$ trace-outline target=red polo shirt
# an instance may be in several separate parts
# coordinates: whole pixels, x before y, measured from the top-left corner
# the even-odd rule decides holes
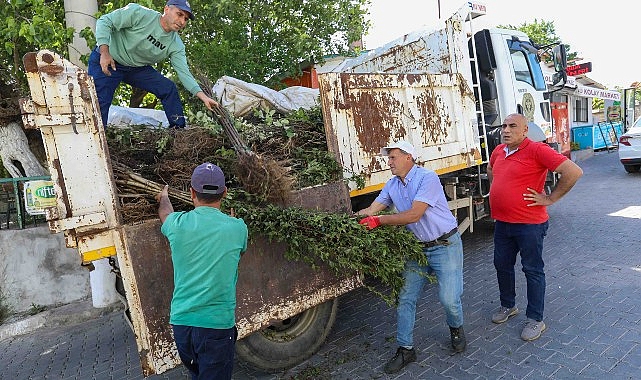
[[[498,145],[491,154],[490,161],[492,172],[492,181],[490,189],[490,204],[492,219],[510,223],[541,224],[549,219],[545,206],[526,206],[532,202],[524,200],[523,194],[528,193],[527,187],[534,189],[539,193],[543,192],[546,177],[548,170],[553,171],[568,158],[553,150],[546,143],[534,142],[526,138],[520,145],[517,150],[506,157],[505,144]]]

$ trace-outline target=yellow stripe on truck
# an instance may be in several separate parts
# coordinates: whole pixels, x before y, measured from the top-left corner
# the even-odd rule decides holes
[[[350,191],[350,197],[354,197],[379,191],[384,187],[384,183],[379,184],[367,186],[362,189],[358,189],[356,190]],[[448,167],[436,170],[435,172],[440,175],[460,170],[465,169],[471,167],[464,163],[457,165]],[[480,165],[482,162],[482,160],[477,160],[475,164]]]
[[[116,250],[115,246],[110,246],[95,250],[84,252],[82,254],[82,261],[86,263],[100,259],[116,255]]]

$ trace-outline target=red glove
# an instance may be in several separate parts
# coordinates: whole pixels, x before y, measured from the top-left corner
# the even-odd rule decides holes
[[[371,230],[381,225],[380,218],[379,216],[369,216],[364,218],[359,221],[359,224],[364,225],[369,230]]]

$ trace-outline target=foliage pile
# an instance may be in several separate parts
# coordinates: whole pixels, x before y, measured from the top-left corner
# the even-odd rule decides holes
[[[209,161],[218,164],[226,174],[229,188],[242,187],[254,194],[264,194],[253,190],[263,186],[263,177],[256,176],[257,183],[248,188],[246,181],[241,181],[239,173],[241,164],[227,137],[223,134],[220,125],[203,115],[193,115],[190,119],[196,120],[200,123],[181,130],[150,129],[144,126],[110,127],[106,131],[109,149],[112,159],[128,167],[141,176],[185,191],[189,190],[189,180],[194,167],[200,163]],[[320,108],[307,111],[298,111],[283,117],[270,112],[257,111],[250,119],[235,120],[235,127],[252,151],[275,162],[291,171],[294,178],[293,188],[297,189],[342,179],[342,168],[328,151]],[[141,201],[135,198],[136,192],[124,187],[119,189],[122,194],[127,194],[125,202]],[[127,222],[137,221],[128,218]],[[142,199],[149,196],[142,194]],[[257,166],[256,171],[262,170]]]
[[[358,219],[346,214],[313,211],[294,207],[283,207],[269,203],[263,196],[246,191],[238,179],[238,159],[228,140],[213,121],[202,119],[203,126],[194,126],[181,130],[150,129],[143,127],[107,128],[108,143],[125,223],[132,223],[157,217],[157,203],[153,198],[167,183],[170,187],[170,197],[176,210],[188,210],[193,207],[188,193],[191,173],[195,165],[209,161],[221,166],[227,177],[229,192],[222,205],[223,211],[229,212],[233,208],[237,217],[244,219],[253,237],[257,232],[271,240],[287,242],[288,249],[285,254],[288,259],[303,261],[313,266],[321,262],[339,274],[367,274],[390,287],[389,294],[383,294],[369,287],[389,303],[393,303],[402,285],[402,273],[405,261],[409,258],[426,263],[420,244],[405,228],[386,226],[369,232],[358,223]],[[271,112],[258,111],[249,119],[235,121],[236,127],[251,149],[289,167],[294,174],[297,188],[340,180],[342,176],[342,168],[327,150],[320,109],[305,112],[301,111],[283,117]]]

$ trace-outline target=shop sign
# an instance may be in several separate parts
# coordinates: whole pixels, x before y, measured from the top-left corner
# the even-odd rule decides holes
[[[579,87],[575,90],[574,94],[578,96],[588,97],[595,98],[600,98],[605,100],[609,100],[620,101],[621,99],[621,94],[617,91],[613,91],[601,89],[590,87]]]
[[[45,208],[56,206],[56,196],[54,186],[52,181],[40,180],[30,181],[24,182],[24,202],[26,211],[31,215],[43,215],[45,212]]]

